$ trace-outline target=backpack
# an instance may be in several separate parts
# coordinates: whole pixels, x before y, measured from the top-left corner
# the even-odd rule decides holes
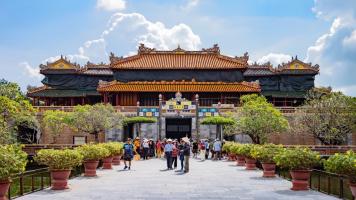
[[[124,147],[124,152],[126,155],[130,155],[133,154],[133,145],[131,144],[125,144]]]

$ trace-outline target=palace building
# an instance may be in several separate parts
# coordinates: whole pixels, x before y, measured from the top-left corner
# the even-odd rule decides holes
[[[62,56],[58,61],[44,65],[40,65],[41,72],[45,77],[42,82],[44,86],[28,91],[27,96],[31,98],[34,105],[55,106],[74,106],[80,104],[110,103],[122,111],[131,111],[131,115],[159,117],[158,123],[143,128],[143,132],[150,132],[158,137],[181,135],[190,135],[195,132],[208,132],[198,125],[199,117],[218,115],[220,107],[238,107],[240,95],[255,93],[264,95],[274,105],[282,107],[291,107],[300,105],[305,98],[306,92],[314,86],[314,77],[319,73],[319,66],[302,62],[296,57],[289,62],[274,68],[268,63],[263,65],[253,64],[248,64],[249,57],[247,53],[239,57],[226,56],[221,54],[218,45],[198,51],[187,51],[179,47],[170,51],[162,51],[147,47],[141,44],[136,55],[125,57],[118,57],[111,53],[109,65],[102,63],[98,64],[88,63],[83,67],[71,62]],[[127,133],[133,130],[126,130]]]

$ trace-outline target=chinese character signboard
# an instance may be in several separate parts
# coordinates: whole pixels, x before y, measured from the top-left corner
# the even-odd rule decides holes
[[[159,109],[157,108],[139,108],[139,116],[150,117],[159,117]]]
[[[198,113],[199,117],[206,117],[215,116],[219,116],[218,109],[216,108],[199,108],[199,109]]]

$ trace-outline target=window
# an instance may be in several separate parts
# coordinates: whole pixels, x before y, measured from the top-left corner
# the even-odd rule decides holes
[[[73,144],[77,145],[81,145],[86,143],[86,137],[84,136],[73,136]]]

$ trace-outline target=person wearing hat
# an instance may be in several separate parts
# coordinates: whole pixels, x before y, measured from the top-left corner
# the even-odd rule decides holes
[[[168,170],[172,170],[172,156],[173,146],[172,141],[173,140],[169,139],[168,138],[167,143],[164,147],[164,151],[166,156],[167,162],[167,168]]]
[[[213,146],[213,147],[215,154],[215,160],[221,160],[221,155],[222,145],[219,139],[217,138],[214,143]]]
[[[142,144],[143,148],[143,160],[147,160],[148,159],[149,147],[149,142],[145,137]]]
[[[190,150],[190,143],[188,138],[187,137],[183,137],[185,138],[182,138],[183,143],[184,143],[183,147],[184,163],[184,173],[188,173],[189,171],[189,166]]]
[[[131,142],[131,138],[128,138],[126,142],[123,147],[124,153],[123,157],[124,161],[124,166],[125,164],[124,170],[128,168],[130,171],[131,167],[131,161],[133,157],[134,146],[133,146]],[[129,166],[127,166],[127,161],[129,162]]]

